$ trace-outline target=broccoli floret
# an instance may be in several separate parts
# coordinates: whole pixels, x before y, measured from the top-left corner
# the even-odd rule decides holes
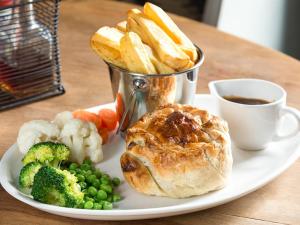
[[[79,204],[83,202],[84,194],[81,192],[80,187],[77,183],[77,179],[74,175],[69,172],[65,170],[56,169],[56,168],[48,166],[43,166],[37,173],[34,177],[34,180],[31,194],[35,200],[45,203],[51,204],[68,207],[78,207]]]
[[[40,163],[36,162],[31,162],[23,167],[20,172],[19,179],[19,183],[20,187],[25,188],[31,188],[31,187],[33,183],[34,177],[35,175],[42,166]]]
[[[32,146],[22,160],[23,164],[26,165],[29,163],[34,162],[38,162],[42,164],[43,165],[49,165],[57,168],[59,167],[61,162],[67,160],[69,160],[68,159],[70,155],[70,148],[65,145],[60,143],[48,142],[42,142]]]

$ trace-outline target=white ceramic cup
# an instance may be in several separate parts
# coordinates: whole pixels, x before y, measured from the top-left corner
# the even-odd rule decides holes
[[[229,124],[230,136],[237,147],[248,150],[258,150],[266,148],[269,143],[273,141],[277,141],[295,136],[300,131],[300,112],[294,108],[286,106],[286,93],[283,88],[276,84],[268,81],[256,79],[233,79],[231,80],[221,80],[210,82],[209,87],[211,94],[216,97],[220,116],[226,120]],[[283,115],[288,113],[295,117],[297,122],[297,128],[286,135],[279,135],[279,123]],[[250,98],[262,99],[271,102],[267,104],[253,105],[241,104],[229,101],[223,98],[225,96],[236,96]]]

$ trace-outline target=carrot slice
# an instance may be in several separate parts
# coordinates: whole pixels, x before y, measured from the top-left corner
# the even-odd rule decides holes
[[[121,121],[121,119],[123,115],[124,111],[124,106],[122,97],[121,93],[117,93],[116,100],[116,108],[117,118],[120,123]]]
[[[95,124],[99,133],[102,126],[102,122],[100,117],[97,114],[86,111],[80,109],[78,110],[77,110],[72,113],[74,118],[80,119],[84,121],[91,122]]]
[[[102,121],[102,127],[108,129],[106,130],[111,131],[115,129],[117,124],[118,120],[116,112],[110,109],[101,109],[98,114]]]
[[[107,129],[103,128],[101,128],[99,132],[102,139],[102,145],[108,142],[109,136],[109,131]]]

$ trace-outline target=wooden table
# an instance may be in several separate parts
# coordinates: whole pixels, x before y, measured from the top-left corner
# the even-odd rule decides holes
[[[65,110],[73,110],[79,108],[84,108],[113,101],[107,69],[104,64],[91,50],[89,46],[89,39],[92,33],[104,25],[114,25],[125,18],[127,9],[133,8],[133,5],[110,1],[90,0],[70,0],[62,2],[59,30],[61,54],[62,58],[62,78],[66,91],[65,95],[53,98],[0,113],[0,156],[15,142],[18,129],[25,121],[36,119],[52,119],[56,113]],[[257,45],[230,35],[221,32],[212,27],[178,16],[173,16],[176,22],[193,41],[204,50],[206,57],[204,65],[201,70],[197,93],[208,93],[207,83],[211,80],[229,78],[252,77],[270,80],[282,85],[288,91],[288,103],[292,106],[300,108],[300,64],[297,60],[278,52]],[[269,184],[257,191],[230,203],[200,212],[179,216],[134,222],[126,222],[122,224],[143,224],[152,225],[173,224],[195,225],[203,224],[207,225],[216,224],[244,225],[279,224],[300,224],[300,160],[299,160],[279,177]],[[52,215],[33,208],[18,201],[9,195],[0,187],[0,225],[55,224],[121,224],[118,222],[85,221]]]

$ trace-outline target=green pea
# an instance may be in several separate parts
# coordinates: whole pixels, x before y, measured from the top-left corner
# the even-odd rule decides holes
[[[121,200],[121,196],[118,194],[113,194],[112,197],[112,201],[115,202],[120,201]]]
[[[91,183],[91,184],[97,179],[95,175],[91,174],[93,175],[88,175],[86,178],[87,182]]]
[[[106,201],[111,202],[113,201],[112,195],[110,194],[108,194],[108,196],[106,200]]]
[[[97,192],[97,196],[96,196],[98,201],[104,200],[107,199],[107,194],[104,190],[100,190]]]
[[[101,184],[110,184],[110,180],[106,177],[102,177],[100,178]]]
[[[72,174],[76,174],[76,171],[74,170],[70,170],[68,171]]]
[[[76,168],[75,170],[77,174],[82,174],[82,170],[80,168]]]
[[[100,187],[101,190],[103,190],[108,193],[112,193],[113,189],[110,185],[106,184],[101,184]]]
[[[92,209],[94,205],[92,201],[87,201],[86,203],[85,201],[84,208],[85,209]],[[107,207],[107,206],[106,205],[106,207]]]
[[[95,187],[91,186],[88,188],[88,192],[90,196],[96,196],[97,194],[97,189]]]
[[[100,182],[97,178],[96,180],[94,180],[92,184],[95,188],[99,188],[100,186]]]
[[[106,210],[110,210],[114,207],[113,206],[111,202],[104,201],[103,204],[103,209]]]
[[[83,164],[85,164],[92,165],[92,161],[89,159],[84,159]]]
[[[87,201],[95,202],[93,201],[96,201],[92,198],[87,196],[84,196],[84,200]]]
[[[78,174],[77,177],[78,182],[82,182],[85,181],[85,177],[81,174]]]
[[[84,202],[82,202],[78,204],[77,208],[81,208],[80,209],[84,208]]]
[[[102,174],[102,177],[104,177],[108,179],[110,179],[110,176],[107,174]]]
[[[118,177],[114,177],[112,180],[113,185],[115,186],[119,186],[121,181],[120,180]]]
[[[102,204],[100,203],[94,203],[93,209],[100,210],[102,209]]]
[[[74,170],[78,168],[78,164],[76,163],[71,163],[69,166],[70,171],[71,170]]]
[[[97,178],[101,178],[102,174],[100,170],[96,169],[94,173],[95,174]]]
[[[79,182],[79,184],[81,188],[81,190],[86,189],[87,188],[87,184],[84,182]]]
[[[86,189],[81,189],[81,192],[85,194],[85,195],[88,194],[88,190]]]
[[[91,166],[87,164],[82,164],[80,167],[81,169],[86,171],[89,170],[90,170]]]
[[[91,175],[93,174],[92,170],[88,170],[84,172],[86,173],[85,174],[86,176]]]

